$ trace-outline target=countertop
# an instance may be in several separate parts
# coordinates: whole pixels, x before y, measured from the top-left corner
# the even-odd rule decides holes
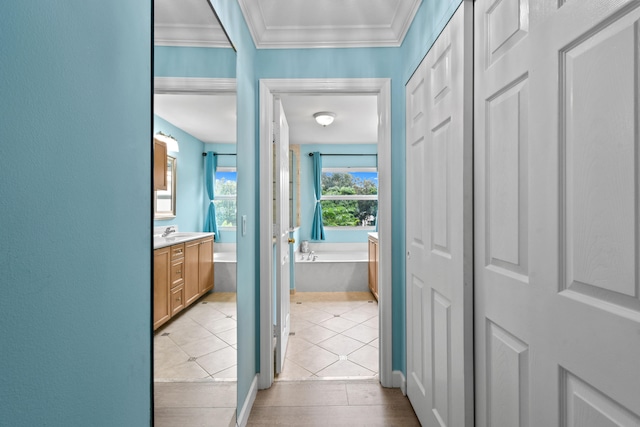
[[[373,238],[377,241],[378,241],[378,232],[369,232],[368,235]]]
[[[212,237],[216,234],[212,232],[177,232],[169,234],[168,237],[154,236],[154,250],[168,246],[183,243],[189,241],[206,237]]]

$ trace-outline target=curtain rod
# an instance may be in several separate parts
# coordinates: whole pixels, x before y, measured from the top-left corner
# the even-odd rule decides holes
[[[326,154],[320,153],[321,156],[377,156],[377,153],[365,154],[360,153],[358,154]],[[313,153],[311,153],[307,154],[311,157],[313,156]]]
[[[238,154],[234,153],[216,153],[214,152],[215,155],[220,156],[235,156]],[[203,152],[202,155],[203,157],[207,155],[207,153]]]

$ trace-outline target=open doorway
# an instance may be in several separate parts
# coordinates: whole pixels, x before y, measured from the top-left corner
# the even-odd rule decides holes
[[[377,126],[376,143],[372,155],[377,154],[377,171],[380,194],[378,200],[378,229],[380,245],[380,262],[378,270],[379,317],[377,317],[379,333],[379,343],[373,343],[375,337],[362,345],[377,344],[380,350],[377,355],[380,380],[383,385],[391,385],[391,274],[391,216],[390,193],[391,184],[390,167],[390,81],[386,79],[350,79],[306,80],[260,80],[261,137],[260,146],[261,182],[264,188],[260,188],[261,200],[261,210],[266,213],[261,219],[261,326],[261,365],[260,388],[267,388],[273,383],[274,349],[273,339],[274,333],[274,308],[272,302],[277,289],[273,285],[274,252],[272,228],[274,214],[270,209],[273,198],[273,187],[271,183],[273,175],[273,163],[271,146],[274,111],[273,104],[274,97],[319,96],[370,96],[376,99],[375,119]],[[362,307],[360,322],[355,324],[354,319],[339,319],[342,314],[359,308],[347,308],[342,313],[325,311],[317,318],[331,316],[325,320],[334,320],[334,328],[346,330],[367,321],[375,322],[378,310],[374,309],[374,299],[369,295],[360,302],[371,306],[367,308]],[[318,305],[328,307],[335,304],[317,300]],[[293,298],[294,306],[306,304]],[[361,277],[367,282],[367,272],[366,267]],[[349,325],[337,325],[341,320],[348,320]],[[309,155],[300,149],[300,159]],[[336,301],[338,306],[349,301]],[[312,218],[306,218],[307,223],[311,223]],[[306,318],[300,320],[309,321],[309,313]],[[362,243],[367,246],[366,236]],[[301,256],[298,249],[294,254]],[[340,334],[333,330],[334,336]],[[375,372],[368,370],[360,373]]]

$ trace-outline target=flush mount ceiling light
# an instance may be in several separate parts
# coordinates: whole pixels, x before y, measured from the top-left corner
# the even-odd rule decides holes
[[[167,145],[167,151],[174,152],[179,152],[179,146],[177,141],[173,136],[165,134],[161,132],[159,132],[155,134],[155,138],[166,143]]]
[[[318,112],[314,114],[313,115],[313,116],[318,124],[323,125],[321,126],[325,127],[331,124],[334,120],[336,116],[336,114],[331,112]]]

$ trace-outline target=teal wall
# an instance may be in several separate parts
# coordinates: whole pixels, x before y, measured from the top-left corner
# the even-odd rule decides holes
[[[218,153],[236,153],[236,144],[216,143],[206,143],[204,146],[204,151],[212,151]],[[231,230],[219,229],[218,232],[220,239],[219,243],[236,243],[236,230]],[[236,156],[219,156],[217,163],[218,167],[236,167]],[[205,205],[208,201],[205,198]]]
[[[309,154],[315,151],[326,154],[364,154],[377,153],[377,144],[301,144],[300,149],[300,173],[301,198],[300,202],[301,218],[300,239],[312,241],[311,231],[316,200],[313,184],[313,161]],[[377,167],[377,156],[322,156],[323,167]],[[348,243],[359,242],[366,244],[369,232],[374,231],[373,228],[358,230],[340,230],[325,228],[326,241],[316,241],[327,243]]]
[[[179,142],[179,153],[169,152],[169,155],[177,158],[176,179],[177,188],[176,211],[176,218],[172,219],[154,221],[154,226],[177,225],[180,231],[203,231],[204,219],[207,200],[205,196],[204,181],[204,161],[202,155],[204,145],[203,142],[158,116],[154,114],[153,121],[153,134],[159,131],[173,136]]]
[[[0,161],[0,217],[2,221],[2,297],[0,301],[0,424],[8,426],[149,426],[151,417],[151,192],[151,1],[114,0],[106,2],[58,1],[0,2],[0,58],[0,103],[2,154]]]
[[[258,114],[257,101],[258,92],[255,71],[256,67],[255,60],[257,53],[237,1],[225,0],[209,0],[214,7],[222,24],[227,31],[232,43],[237,49],[236,75],[237,91],[237,136],[238,204],[238,219],[247,216],[247,231],[243,236],[240,226],[237,232],[237,300],[238,322],[238,407],[242,408],[246,403],[252,382],[259,370],[259,254],[258,250],[259,228],[258,153],[256,149],[258,130],[256,124],[256,118]]]
[[[161,46],[154,46],[154,75],[158,77],[200,77],[233,78],[236,76],[236,53],[230,48],[177,47]]]

